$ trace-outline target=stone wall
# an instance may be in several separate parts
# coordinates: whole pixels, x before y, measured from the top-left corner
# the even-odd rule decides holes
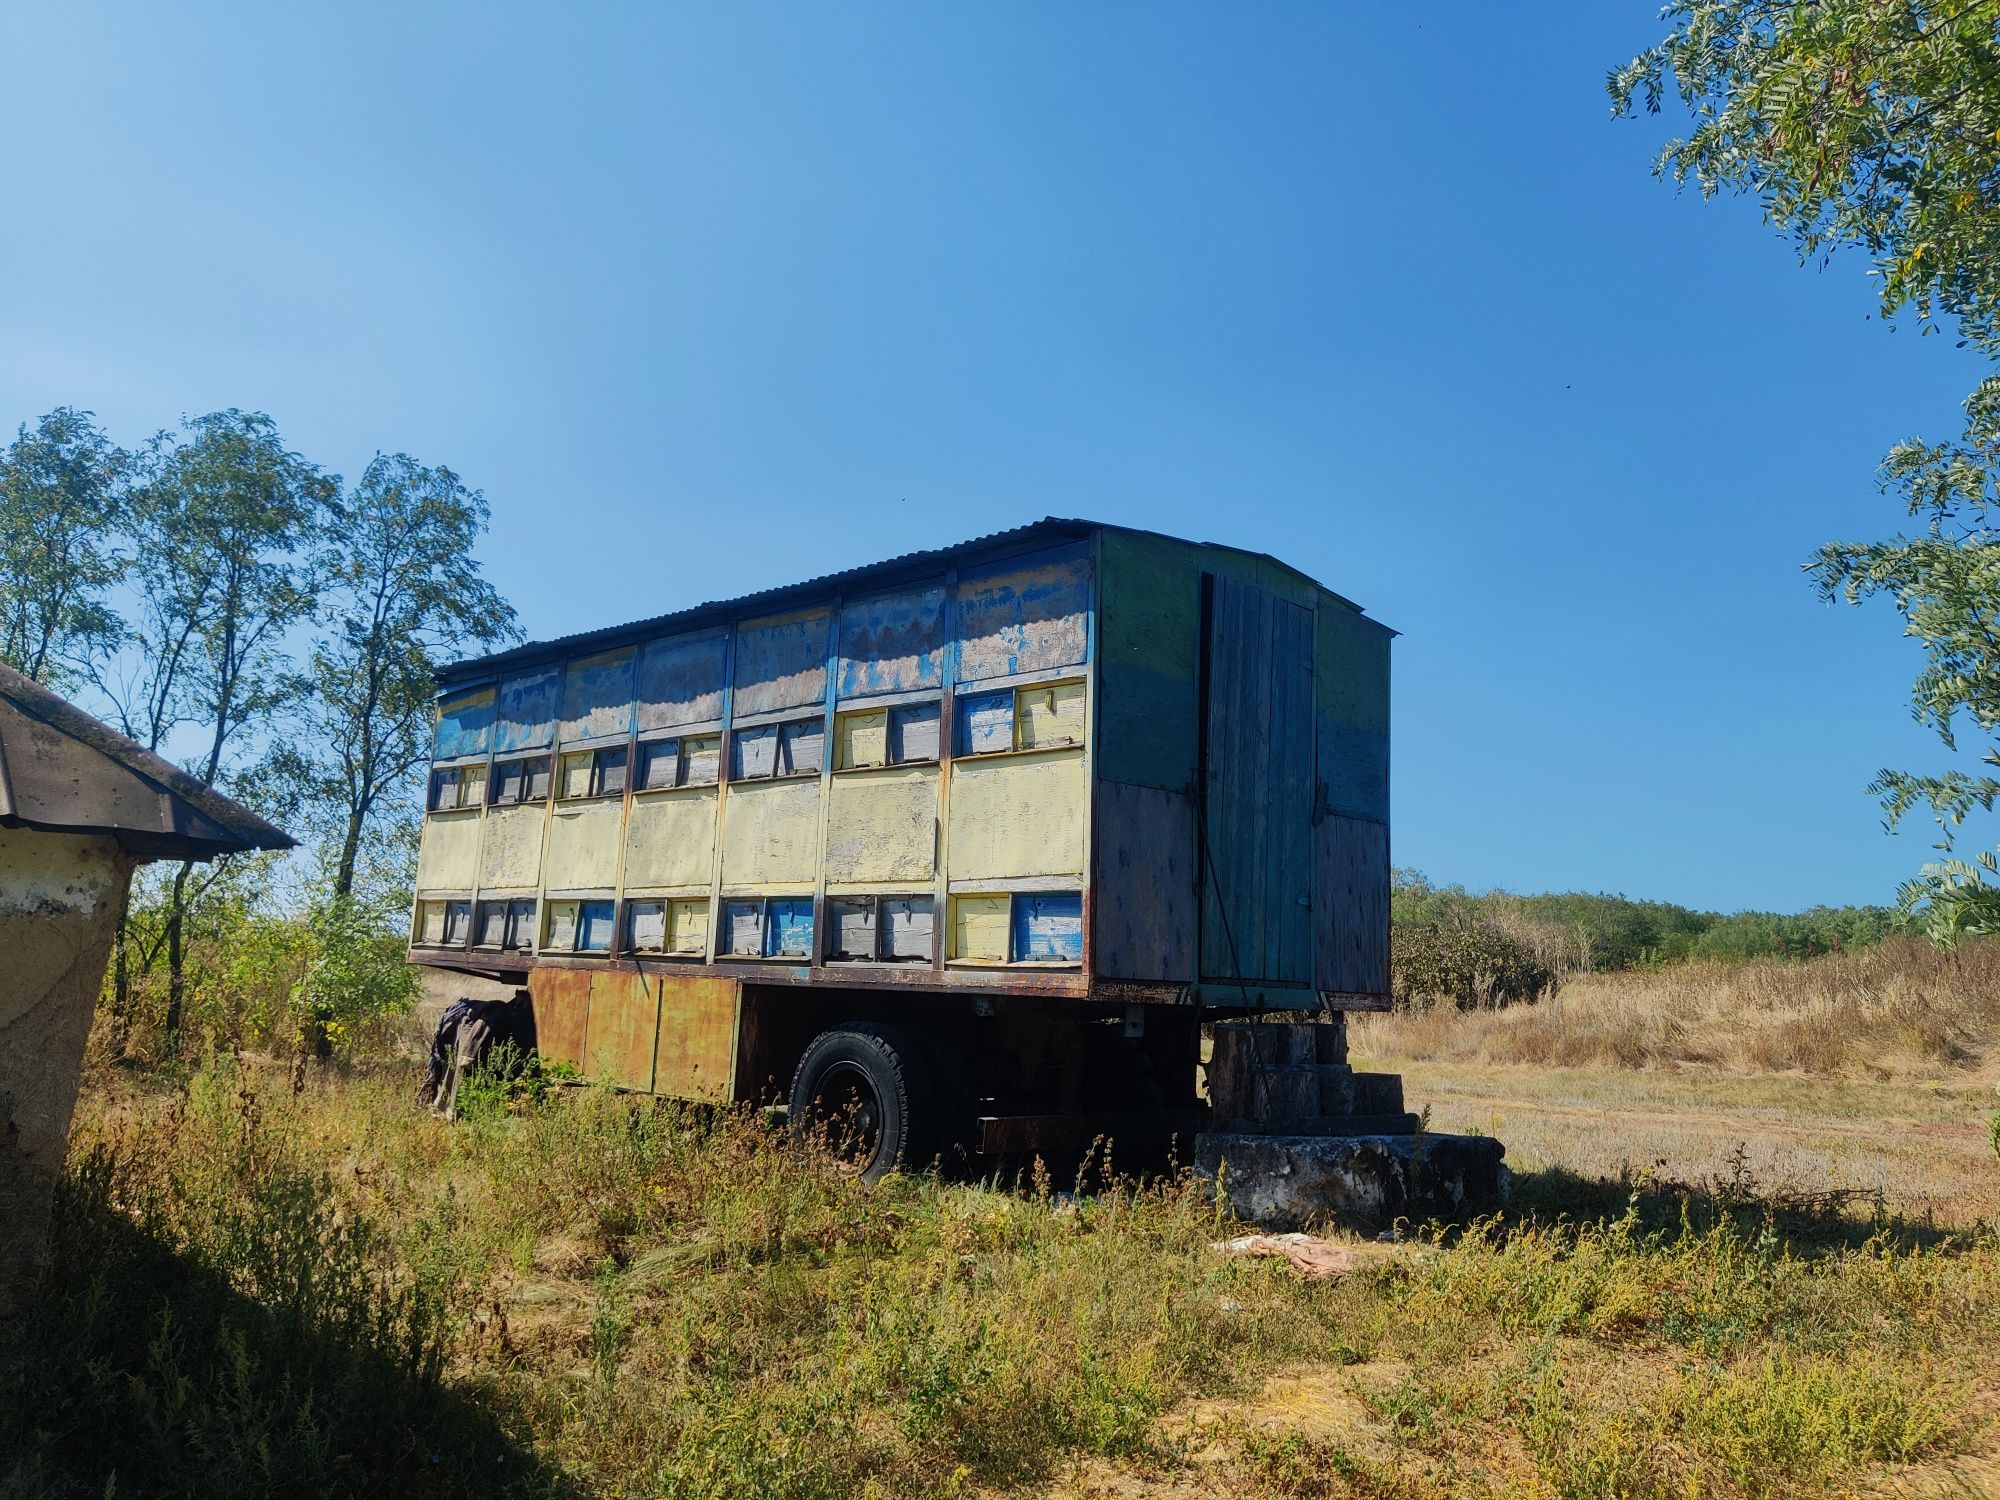
[[[0,828],[0,1316],[4,1316],[32,1286],[45,1245],[52,1192],[62,1168],[86,1041],[134,861],[107,838]]]

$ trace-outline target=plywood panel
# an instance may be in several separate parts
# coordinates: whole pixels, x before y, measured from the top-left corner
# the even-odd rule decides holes
[[[735,641],[733,715],[751,715],[824,702],[831,610],[818,610],[741,624]]]
[[[942,581],[919,590],[847,602],[843,607],[840,620],[837,695],[842,698],[870,694],[915,691],[941,685],[945,588]]]
[[[1309,984],[1313,967],[1311,904],[1314,716],[1312,613],[1254,587],[1220,576],[1213,580],[1207,734],[1208,868],[1205,873],[1201,965],[1204,978]]]
[[[819,846],[820,781],[803,779],[759,784],[748,783],[729,787],[723,818],[723,881],[734,887],[765,885],[808,884],[815,880]]]
[[[464,890],[473,887],[477,866],[482,810],[472,808],[433,814],[425,819],[421,837],[417,881],[420,890]]]
[[[1193,785],[1198,749],[1199,549],[1168,538],[1110,532],[1104,534],[1097,639],[1097,767],[1099,775],[1114,781],[1185,792]]]
[[[1380,995],[1386,1005],[1389,989],[1389,836],[1386,824],[1329,814],[1315,831],[1316,938],[1315,985],[1319,989],[1349,994]]]
[[[948,872],[953,881],[1081,874],[1084,867],[1087,783],[1083,753],[1078,749],[954,763],[948,819]]]
[[[558,735],[564,741],[631,733],[635,691],[634,672],[636,652],[630,647],[572,661],[564,675]]]
[[[637,726],[640,730],[714,721],[721,717],[727,643],[725,630],[712,630],[689,635],[666,638],[648,643],[641,652],[637,691]]]
[[[438,707],[434,741],[434,758],[444,759],[483,754],[488,750],[494,718],[496,696],[494,688],[486,687],[453,695],[441,701]]]
[[[1193,809],[1187,795],[1144,786],[1100,782],[1097,788],[1092,915],[1095,926],[1092,961],[1095,972],[1109,977],[1186,983],[1194,977],[1197,885]]]
[[[741,985],[733,980],[665,974],[655,981],[661,985],[654,1088],[657,1092],[679,1098],[718,1103],[730,1102],[732,1062]]]
[[[713,787],[635,798],[628,821],[623,884],[628,889],[708,885],[713,872],[714,836],[718,795]]]
[[[1005,963],[1008,957],[1010,897],[1002,896],[960,896],[951,898],[951,944],[948,957],[970,961]]]
[[[1389,802],[1389,630],[1331,599],[1323,599],[1318,608],[1316,694],[1319,718],[1317,760],[1320,805],[1327,811],[1387,822]]]
[[[537,804],[489,809],[481,856],[480,886],[492,890],[529,890],[539,885],[546,805]]]
[[[938,769],[934,766],[916,766],[843,774],[833,778],[827,824],[826,877],[830,884],[902,881],[928,884],[934,876],[938,806]]]
[[[590,972],[586,971],[537,967],[530,972],[529,987],[536,1032],[536,1049],[544,1059],[563,1062],[584,1071],[586,1061],[584,1049],[589,1005]]]
[[[976,681],[1080,664],[1086,659],[1090,586],[1088,554],[1079,547],[1025,557],[960,574],[957,598],[958,680]]]
[[[560,669],[553,667],[504,679],[500,686],[493,746],[496,752],[543,747],[552,741],[561,677]]]
[[[550,890],[605,890],[616,884],[620,825],[624,804],[618,799],[604,799],[572,805],[557,805],[549,831],[544,884]]]

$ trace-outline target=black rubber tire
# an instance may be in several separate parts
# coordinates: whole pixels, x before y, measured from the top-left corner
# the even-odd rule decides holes
[[[870,1185],[894,1169],[921,1170],[931,1164],[938,1143],[939,1109],[928,1056],[912,1034],[893,1025],[853,1021],[820,1033],[807,1047],[794,1074],[789,1099],[789,1120],[794,1137],[804,1141],[820,1128],[816,1103],[829,1080],[843,1074],[864,1080],[873,1093],[880,1115],[871,1152],[848,1163],[851,1170]]]

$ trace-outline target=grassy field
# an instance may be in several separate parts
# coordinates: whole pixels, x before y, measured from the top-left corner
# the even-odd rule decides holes
[[[760,1121],[574,1088],[479,1107],[454,1128],[416,1109],[407,1068],[386,1063],[315,1071],[295,1094],[287,1070],[214,1061],[181,1083],[101,1074],[81,1114],[52,1273],[32,1318],[0,1356],[0,1485],[9,1495],[1336,1496],[1979,1494],[2000,1489],[2000,1249],[1990,1232],[1999,1173],[1980,1118],[1991,1102],[1983,1010],[1968,1000],[1950,1057],[1914,1052],[1885,1078],[1845,1054],[1822,1073],[1743,1066],[1730,1030],[1717,1056],[1481,1060],[1504,1016],[1386,1018],[1358,1029],[1358,1050],[1402,1068],[1434,1124],[1501,1134],[1521,1176],[1504,1220],[1379,1248],[1345,1281],[1311,1284],[1281,1262],[1220,1255],[1210,1246],[1230,1232],[1192,1182],[978,1185],[916,1174],[863,1190],[773,1136]],[[1571,1023],[1606,1034],[1626,983],[1672,988],[1672,978],[1641,974],[1564,996]],[[1814,1005],[1878,1004],[1824,972]]]

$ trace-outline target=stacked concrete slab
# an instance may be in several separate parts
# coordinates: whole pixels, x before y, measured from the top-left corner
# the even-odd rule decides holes
[[[1238,1216],[1272,1228],[1297,1229],[1312,1223],[1341,1222],[1373,1229],[1386,1229],[1400,1219],[1459,1218],[1498,1207],[1505,1192],[1504,1147],[1492,1138],[1428,1133],[1405,1107],[1400,1075],[1356,1071],[1349,1065],[1345,1018],[1337,1014],[1313,1023],[1226,1022],[1217,1025],[1207,1073],[1212,1128],[1196,1139],[1196,1166],[1216,1179],[1217,1189]]]

